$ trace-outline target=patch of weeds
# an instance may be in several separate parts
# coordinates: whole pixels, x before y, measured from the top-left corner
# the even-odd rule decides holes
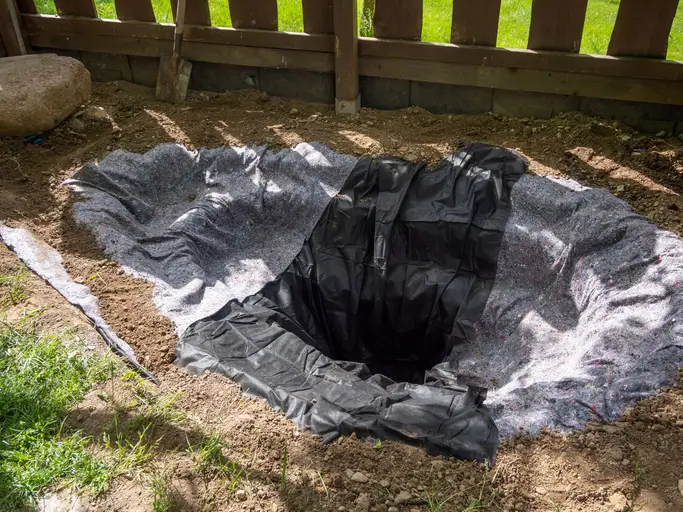
[[[549,499],[544,500],[550,505],[552,512],[562,512],[560,505],[556,504],[556,503]]]
[[[170,476],[166,474],[154,473],[151,478],[149,484],[152,491],[153,503],[153,512],[171,512],[178,509],[174,498],[174,490]]]
[[[70,407],[81,399],[94,383],[106,379],[114,362],[79,349],[62,336],[47,336],[39,334],[32,327],[0,326],[0,446],[0,510],[16,510],[26,506],[34,506],[41,490],[59,480],[98,493],[106,489],[115,468],[107,461],[98,459],[89,451],[90,439],[78,432],[65,432],[62,428]]]
[[[467,503],[466,507],[463,512],[473,512],[482,510],[487,509],[492,505],[494,497],[489,495],[489,500],[485,499],[484,494],[487,482],[486,478],[485,478],[480,488],[478,497],[469,497]],[[485,463],[485,471],[488,476],[490,468],[488,463]]]
[[[4,306],[11,305],[16,305],[22,303],[25,298],[25,286],[30,274],[26,267],[24,265],[20,265],[15,271],[9,274],[0,275],[0,289],[2,289],[2,293],[0,296],[0,305]]]
[[[287,473],[287,447],[285,444],[284,448],[282,460],[281,484],[281,488],[284,489],[286,485],[287,476],[286,471]]]
[[[123,380],[131,382],[132,390],[137,400],[130,407],[136,411],[135,417],[130,420],[127,426],[129,429],[137,430],[149,427],[153,430],[158,426],[169,425],[176,425],[180,423],[186,418],[186,414],[175,405],[181,393],[161,393],[152,387],[136,373],[131,371],[124,375]]]
[[[188,451],[194,460],[199,470],[204,473],[217,475],[225,480],[226,487],[229,493],[234,492],[237,484],[244,471],[235,461],[224,456],[223,451],[224,445],[221,436],[215,434],[204,437],[199,443],[193,445],[188,440]]]
[[[118,412],[114,416],[113,433],[104,433],[103,438],[104,446],[111,452],[116,464],[117,473],[132,472],[149,460],[153,455],[153,451],[158,444],[158,440],[151,442],[147,439],[147,435],[148,426],[141,431],[133,433],[126,428],[119,428]]]

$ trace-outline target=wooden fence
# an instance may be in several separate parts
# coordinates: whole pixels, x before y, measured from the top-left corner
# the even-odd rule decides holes
[[[338,112],[355,112],[359,107],[359,76],[500,90],[651,103],[674,106],[683,106],[683,62],[664,60],[678,0],[621,0],[606,57],[579,54],[588,0],[533,0],[528,50],[496,48],[501,0],[453,0],[451,44],[421,43],[423,0],[374,0],[373,37],[358,37],[357,0],[302,0],[305,33],[278,32],[277,0],[228,0],[234,28],[212,27],[208,0],[188,0],[184,56],[191,61],[263,68],[279,68],[334,74],[334,94]],[[58,16],[38,15],[33,0],[10,0],[16,2],[23,38],[28,48],[97,52],[142,57],[157,57],[172,50],[173,25],[156,22],[150,0],[115,0],[118,20],[98,19],[94,0],[55,0]],[[0,56],[18,54],[19,47],[4,0],[0,0]]]

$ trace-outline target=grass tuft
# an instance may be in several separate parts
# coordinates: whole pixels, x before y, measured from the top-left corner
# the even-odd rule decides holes
[[[21,304],[25,298],[25,285],[30,273],[24,265],[19,265],[15,271],[9,274],[4,275],[0,275],[0,305],[4,306]]]
[[[151,476],[149,484],[152,491],[153,503],[153,512],[171,512],[178,509],[174,496],[174,490],[170,475],[159,473],[155,473]]]
[[[221,436],[214,434],[204,437],[201,441],[195,445],[188,442],[188,451],[194,460],[199,470],[206,474],[216,474],[224,479],[228,492],[233,493],[243,473],[243,469],[234,461],[224,456],[223,452],[224,444]]]
[[[0,326],[0,410],[0,510],[16,510],[24,506],[33,506],[42,490],[56,481],[62,480],[97,493],[105,490],[114,470],[109,462],[96,459],[88,450],[91,440],[78,432],[63,432],[63,423],[71,406],[82,398],[94,382],[105,380],[110,373],[114,361],[87,353],[57,336],[41,336],[29,327]]]

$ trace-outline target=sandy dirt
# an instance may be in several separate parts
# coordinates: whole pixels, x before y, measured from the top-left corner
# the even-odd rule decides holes
[[[87,161],[100,159],[117,147],[141,153],[162,142],[177,142],[193,148],[262,143],[281,148],[305,141],[320,141],[340,152],[377,155],[391,154],[434,163],[456,148],[473,140],[517,149],[531,160],[531,173],[572,178],[587,186],[607,188],[661,227],[683,235],[683,142],[677,138],[659,139],[637,133],[620,124],[569,114],[549,120],[511,119],[493,115],[469,116],[435,116],[416,108],[390,112],[363,110],[359,116],[335,117],[332,107],[272,98],[251,91],[224,94],[192,93],[183,107],[155,102],[152,90],[125,83],[95,84],[90,106],[49,134],[42,145],[25,144],[21,139],[0,139],[0,222],[25,226],[60,252],[73,279],[88,284],[99,299],[105,320],[135,349],[139,359],[162,379],[159,394],[181,392],[176,404],[187,416],[187,422],[157,427],[162,441],[152,462],[171,474],[179,510],[344,511],[439,510],[425,502],[430,497],[445,502],[440,510],[463,511],[476,498],[488,507],[469,510],[536,511],[683,511],[683,425],[683,391],[679,385],[644,401],[613,425],[590,425],[585,431],[567,435],[546,432],[537,438],[511,439],[501,447],[497,465],[490,470],[478,464],[430,457],[421,448],[388,441],[376,450],[370,440],[344,438],[323,446],[315,436],[299,432],[291,423],[259,401],[242,395],[234,383],[217,375],[189,376],[172,364],[176,340],[170,323],[153,309],[151,285],[128,276],[104,256],[89,233],[75,226],[71,218],[71,197],[61,183]],[[221,432],[230,448],[227,455],[245,470],[235,490],[229,491],[221,480],[196,470],[185,450],[198,431]],[[107,495],[86,501],[88,510],[152,510],[150,491],[143,478],[132,476],[118,480]],[[112,404],[96,398],[95,392],[73,414],[72,425],[97,435],[112,422]],[[72,317],[59,312],[68,307],[54,291],[35,278],[27,300],[56,309],[49,322],[70,322]],[[282,457],[287,448],[287,485],[281,487]],[[0,253],[0,266],[17,264],[5,248]],[[130,390],[117,393],[123,401]]]

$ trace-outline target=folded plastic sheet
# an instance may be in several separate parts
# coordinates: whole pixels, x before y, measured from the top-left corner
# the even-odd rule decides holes
[[[179,363],[195,372],[218,371],[239,382],[245,390],[265,399],[297,423],[328,440],[349,433],[404,439],[425,444],[434,451],[462,458],[493,461],[499,440],[498,431],[484,403],[487,390],[457,379],[458,362],[449,358],[453,348],[471,341],[496,276],[497,261],[510,208],[510,189],[526,169],[527,161],[511,151],[472,143],[433,169],[394,158],[360,159],[340,192],[331,201],[292,264],[259,292],[243,301],[233,300],[214,314],[189,326],[178,347]]]

